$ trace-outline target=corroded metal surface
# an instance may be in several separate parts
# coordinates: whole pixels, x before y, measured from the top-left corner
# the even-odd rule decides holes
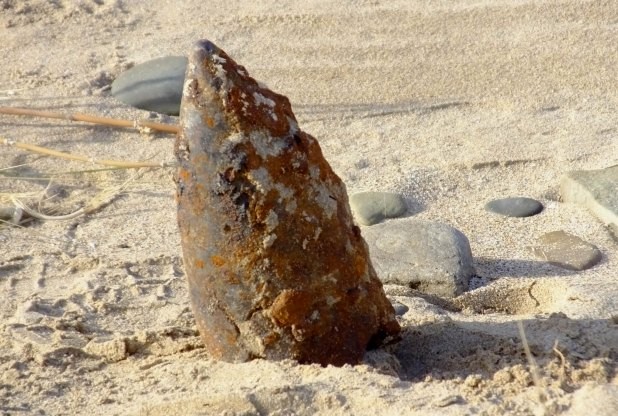
[[[181,107],[181,132],[174,148],[180,164],[177,176],[178,219],[194,314],[206,347],[214,357],[228,361],[245,361],[253,358],[284,359],[339,365],[359,362],[366,348],[394,339],[400,331],[395,315],[370,262],[367,247],[352,219],[345,187],[326,161],[316,140],[299,129],[288,99],[260,85],[224,52],[207,40],[196,43],[190,54]]]

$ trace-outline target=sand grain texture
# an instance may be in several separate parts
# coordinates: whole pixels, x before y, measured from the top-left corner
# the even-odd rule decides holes
[[[196,39],[208,38],[228,52],[257,79],[290,99],[300,126],[318,140],[326,158],[351,193],[367,191],[404,193],[418,219],[448,223],[469,238],[477,274],[470,291],[451,301],[420,296],[403,286],[386,286],[387,295],[410,308],[400,319],[403,339],[398,345],[368,353],[362,365],[339,368],[260,360],[235,365],[211,360],[202,346],[190,307],[177,227],[172,168],[142,172],[125,191],[95,213],[71,221],[34,223],[24,228],[0,228],[0,411],[10,414],[164,415],[185,414],[267,414],[332,415],[421,414],[425,415],[561,413],[583,414],[588,399],[615,406],[618,335],[618,247],[602,223],[581,206],[560,202],[559,179],[566,171],[607,168],[618,163],[618,42],[618,7],[613,1],[453,1],[284,1],[79,1],[0,1],[0,104],[92,113],[110,117],[143,118],[150,115],[117,102],[109,94],[109,83],[129,66],[165,55],[185,55]],[[173,139],[166,136],[52,121],[0,116],[0,137],[108,159],[173,161]],[[0,193],[46,192],[40,208],[62,214],[75,211],[104,187],[124,183],[133,173],[120,170],[103,170],[66,175],[66,171],[98,168],[29,154],[3,146],[0,150]],[[599,265],[581,272],[563,270],[537,260],[527,249],[537,236],[561,229],[594,244],[604,255]],[[538,199],[546,208],[541,214],[524,219],[493,216],[482,208],[488,200],[516,195]],[[538,396],[515,324],[521,319],[540,370],[541,400]],[[176,122],[174,118],[151,115],[155,121]]]

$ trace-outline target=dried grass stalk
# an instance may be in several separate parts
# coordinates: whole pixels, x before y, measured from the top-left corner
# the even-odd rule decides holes
[[[80,216],[94,212],[110,202],[124,191],[131,182],[141,175],[142,171],[138,171],[133,175],[121,184],[114,186],[107,187],[97,194],[83,207],[71,213],[62,215],[50,215],[42,213],[31,208],[15,196],[10,199],[16,207],[34,218],[42,220],[67,220],[76,218]]]
[[[176,134],[179,132],[179,126],[153,122],[142,120],[127,120],[103,117],[81,113],[66,114],[54,112],[37,110],[24,108],[10,107],[0,107],[0,114],[4,114],[37,117],[59,119],[73,121],[77,121],[110,126],[114,127],[133,128],[142,131],[149,129],[165,133]]]
[[[131,161],[126,161],[99,159],[95,159],[90,157],[63,152],[35,145],[14,141],[0,137],[0,145],[10,146],[37,153],[64,159],[106,166],[110,166],[120,168],[142,168],[146,167],[155,168],[174,166],[174,163],[158,162],[151,162],[141,161],[137,162]]]

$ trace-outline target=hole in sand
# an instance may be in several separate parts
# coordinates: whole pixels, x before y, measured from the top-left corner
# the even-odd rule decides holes
[[[504,313],[514,315],[559,312],[560,307],[567,298],[567,286],[562,282],[553,279],[549,280],[525,279],[515,281],[511,279],[503,279],[493,284],[464,294],[455,299],[454,303],[464,311],[471,311],[475,313]]]

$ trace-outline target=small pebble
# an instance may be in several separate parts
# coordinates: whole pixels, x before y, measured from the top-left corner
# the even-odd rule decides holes
[[[0,220],[5,221],[11,221],[13,217],[15,209],[13,206],[0,206]]]
[[[485,209],[490,212],[501,215],[511,217],[527,217],[535,215],[539,213],[543,210],[543,206],[539,201],[525,197],[510,197],[512,198],[497,199],[490,201],[485,205]]]
[[[409,307],[401,303],[396,301],[392,301],[392,305],[395,311],[395,313],[397,316],[401,316],[405,315],[406,312],[409,311]]]
[[[393,193],[381,192],[363,192],[352,195],[349,200],[351,209],[356,220],[363,225],[372,225],[378,223],[387,218],[394,218],[399,217],[406,213],[407,207],[405,200],[401,195]]]
[[[130,69],[121,74],[112,84],[112,95],[119,100],[132,106],[142,109],[170,115],[178,115],[180,106],[187,62],[187,58],[180,56],[168,56],[145,62]]]
[[[19,224],[22,218],[23,214],[23,209],[12,206],[0,206],[0,224],[5,222],[17,225]]]
[[[595,246],[585,241],[578,237],[563,231],[555,231],[542,235],[539,239],[539,246],[531,247],[531,251],[538,257],[552,264],[566,269],[578,271],[588,269],[599,263],[602,257],[600,250]]]

